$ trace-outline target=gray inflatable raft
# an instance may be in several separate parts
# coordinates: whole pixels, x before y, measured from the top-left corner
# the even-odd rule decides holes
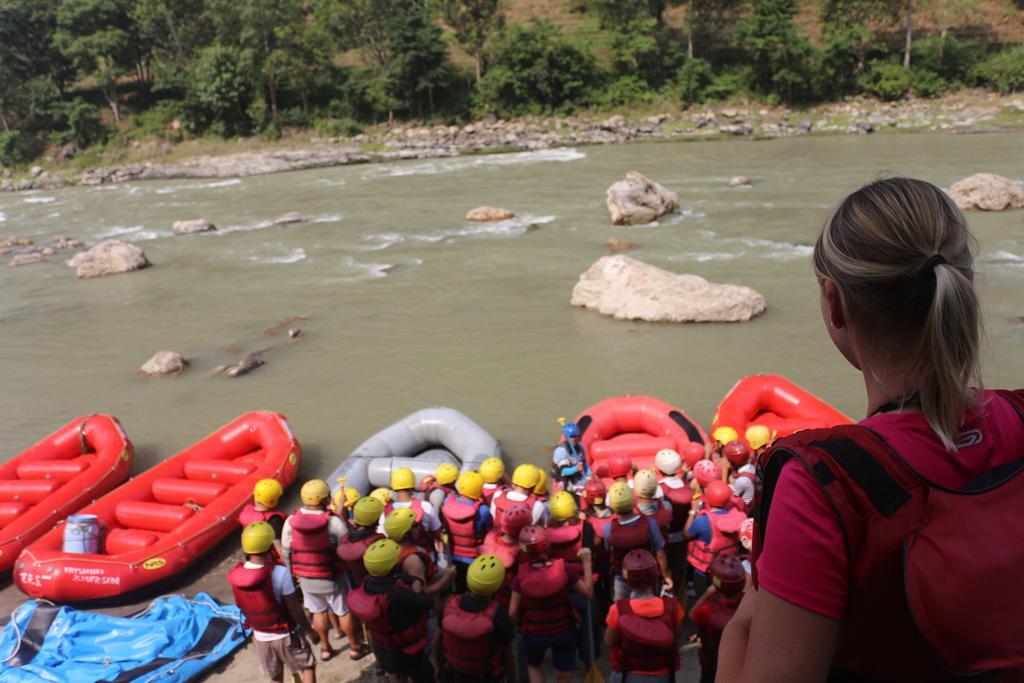
[[[411,469],[419,483],[425,477],[433,474],[438,465],[445,462],[457,465],[461,472],[477,470],[485,459],[492,457],[502,458],[501,448],[497,441],[479,425],[461,412],[450,408],[439,407],[420,410],[402,419],[371,437],[361,445],[338,466],[328,479],[333,494],[340,486],[337,479],[345,477],[345,486],[356,488],[364,496],[377,487],[389,488],[392,469],[407,467]]]

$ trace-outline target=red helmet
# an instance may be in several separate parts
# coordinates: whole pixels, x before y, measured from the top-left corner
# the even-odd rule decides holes
[[[502,532],[512,537],[517,538],[524,527],[532,523],[533,519],[531,510],[525,504],[514,504],[505,510],[501,518],[500,528]]]
[[[642,589],[656,586],[660,576],[659,569],[655,559],[647,550],[636,549],[627,553],[623,559],[622,566],[622,575],[626,583],[633,589]]]
[[[695,465],[706,457],[706,454],[704,445],[696,442],[688,442],[683,448],[681,454],[685,467],[689,469],[693,469]]]
[[[603,505],[607,492],[607,488],[602,480],[598,478],[591,478],[585,483],[584,493],[586,502],[590,505]]]
[[[733,467],[739,467],[748,463],[751,456],[751,452],[748,446],[744,441],[738,439],[727,444],[723,448],[722,453],[724,456]]]
[[[747,573],[741,562],[736,556],[720,556],[714,559],[709,570],[715,587],[724,597],[732,597],[742,592],[746,585]]]
[[[722,472],[719,465],[709,460],[701,460],[694,466],[693,471],[695,477],[702,488],[706,487],[710,483],[714,481],[720,481],[722,477]]]
[[[708,482],[707,487],[703,487],[703,498],[711,508],[722,508],[727,504],[733,492],[729,485],[719,480]]]
[[[632,462],[629,456],[621,453],[616,453],[611,455],[607,458],[608,474],[609,478],[617,479],[621,477],[628,477],[632,472]]]
[[[550,550],[550,542],[545,529],[537,525],[529,524],[522,529],[519,535],[519,540],[522,551],[532,560],[537,560],[547,558]]]

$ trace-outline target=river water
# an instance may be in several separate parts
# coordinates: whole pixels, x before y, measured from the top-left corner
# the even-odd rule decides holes
[[[0,195],[0,234],[43,238],[63,233],[90,243],[112,237],[140,243],[155,266],[133,274],[81,281],[56,258],[42,265],[0,269],[0,365],[3,369],[0,432],[5,457],[12,456],[79,413],[108,412],[121,418],[138,451],[136,472],[184,448],[246,410],[273,409],[288,415],[305,450],[302,476],[326,475],[366,437],[415,409],[444,404],[466,412],[499,438],[513,461],[542,461],[557,438],[556,417],[574,415],[605,396],[646,392],[678,405],[706,426],[718,402],[741,375],[759,372],[781,372],[856,417],[864,413],[861,378],[831,347],[818,316],[817,289],[809,267],[810,245],[828,209],[845,193],[881,174],[917,175],[943,186],[979,170],[1024,179],[1020,135],[887,134],[865,137],[810,137],[764,142],[652,143],[346,167],[237,179],[166,181]],[[610,237],[641,244],[631,255],[671,270],[752,286],[767,296],[768,313],[746,324],[656,325],[613,320],[569,305],[570,292],[580,273],[607,250]],[[980,242],[980,278],[987,322],[986,383],[1024,386],[1024,211],[969,216]],[[682,212],[648,227],[611,227],[603,200],[606,187],[634,168],[679,192]],[[135,370],[159,349],[174,349],[193,361],[182,376],[150,379]],[[208,376],[212,368],[268,346],[267,365],[243,378]],[[461,218],[480,203],[508,207],[520,217],[500,224],[468,224]],[[205,216],[221,228],[217,233],[172,238],[172,221]],[[294,314],[306,336],[290,343],[283,333],[265,337],[263,329]],[[294,209],[312,220],[296,227],[273,227],[272,218]],[[728,188],[727,179],[740,173],[754,179],[752,188]]]

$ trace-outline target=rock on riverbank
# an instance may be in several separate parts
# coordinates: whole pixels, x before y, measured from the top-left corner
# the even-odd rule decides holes
[[[978,173],[953,184],[950,188],[949,194],[961,210],[1001,211],[1007,209],[1024,208],[1024,189],[1005,177],[988,173]]]
[[[606,194],[606,200],[613,225],[631,225],[649,223],[668,213],[678,211],[679,207],[677,194],[668,190],[660,184],[635,171],[630,171],[623,180],[618,181],[609,187]]]
[[[89,278],[129,272],[145,268],[151,265],[141,248],[135,245],[120,241],[108,240],[97,244],[65,261],[65,265],[76,270],[77,278]]]
[[[764,296],[749,287],[727,284],[712,283],[696,275],[676,274],[624,255],[603,256],[582,274],[572,293],[571,304],[621,319],[641,320],[653,322],[726,322],[747,321],[765,311],[767,305]]]

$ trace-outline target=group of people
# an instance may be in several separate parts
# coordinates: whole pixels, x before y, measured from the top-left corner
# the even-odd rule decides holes
[[[689,589],[698,599],[689,612],[702,643],[700,658],[705,681],[713,681],[718,641],[747,584],[753,523],[745,513],[753,495],[751,458],[772,439],[764,427],[751,427],[742,438],[728,426],[715,431],[713,444],[689,443],[681,454],[668,448],[657,452],[652,469],[637,469],[627,455],[611,455],[603,479],[592,474],[575,424],[567,423],[553,457],[551,476],[535,465],[521,464],[508,477],[502,459],[489,458],[475,471],[462,472],[446,463],[420,482],[409,468],[394,468],[389,489],[380,488],[365,496],[343,487],[333,499],[327,482],[312,479],[300,488],[301,506],[288,516],[276,509],[283,492],[276,480],[261,480],[241,516],[243,561],[227,575],[237,603],[252,628],[262,670],[271,680],[281,680],[286,667],[301,673],[307,683],[314,680],[315,651],[323,661],[332,658],[331,627],[348,638],[350,656],[357,660],[372,650],[380,670],[399,681],[462,681],[543,680],[542,668],[549,655],[557,680],[567,680],[607,647],[612,670],[621,681],[665,681],[677,670]]]

